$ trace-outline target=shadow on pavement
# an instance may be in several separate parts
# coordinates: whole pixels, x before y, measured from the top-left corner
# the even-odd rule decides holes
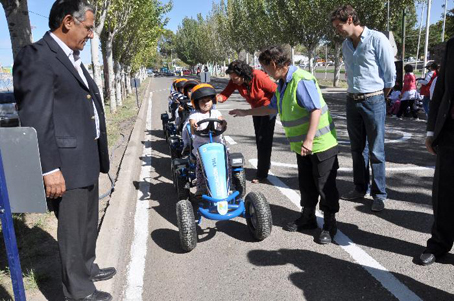
[[[248,253],[249,262],[257,266],[267,267],[282,266],[290,264],[301,270],[290,275],[289,280],[297,287],[302,290],[303,297],[308,301],[323,300],[398,300],[394,296],[383,287],[379,282],[375,280],[362,268],[356,264],[307,250],[285,249],[281,249],[276,251],[253,250]],[[401,274],[393,273],[393,274],[424,300],[452,300],[453,296],[446,292],[419,282],[407,276]]]
[[[61,271],[57,241],[48,233],[42,230],[38,225],[30,227],[24,222],[23,215],[15,216],[14,225],[23,275],[27,277],[27,282],[24,278],[24,285],[27,292],[37,289],[42,293],[47,300],[55,301],[64,300],[61,281]],[[9,270],[3,238],[0,238],[0,250],[4,250],[0,255],[0,271],[8,281],[8,285],[11,285],[9,281]],[[0,286],[0,300],[13,300],[13,297],[9,295],[6,288],[2,286],[4,282]]]
[[[379,214],[374,213],[370,210],[370,206],[362,205],[364,206],[356,206],[356,210],[365,214],[370,215],[376,216],[396,225],[404,228],[423,233],[430,233],[431,228],[433,221],[433,215],[425,213],[407,210],[389,209],[388,208]]]

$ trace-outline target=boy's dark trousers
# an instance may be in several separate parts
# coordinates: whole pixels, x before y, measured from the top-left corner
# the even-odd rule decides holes
[[[338,151],[337,146],[323,152],[305,156],[297,155],[299,187],[301,195],[301,206],[304,207],[315,208],[318,202],[319,197],[320,195],[320,210],[329,213],[337,213],[339,210],[339,195],[336,183],[337,171],[339,167],[337,155]]]

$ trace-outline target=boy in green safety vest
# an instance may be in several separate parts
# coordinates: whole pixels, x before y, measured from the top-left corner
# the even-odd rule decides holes
[[[337,170],[339,168],[337,156],[338,150],[335,126],[314,76],[306,71],[290,65],[290,59],[280,46],[271,46],[263,51],[258,58],[262,67],[270,76],[279,81],[278,87],[270,105],[246,110],[235,109],[228,113],[235,116],[245,116],[250,115],[257,116],[272,115],[278,113],[287,138],[290,143],[291,150],[296,153],[298,168],[299,187],[301,195],[302,212],[300,217],[283,228],[291,232],[317,228],[315,209],[320,196],[320,208],[324,213],[324,223],[322,231],[319,237],[319,242],[323,244],[330,243],[337,231],[335,215],[339,210],[339,195],[336,184]]]

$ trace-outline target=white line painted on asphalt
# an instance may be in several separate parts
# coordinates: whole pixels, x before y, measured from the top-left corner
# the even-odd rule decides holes
[[[379,282],[392,294],[398,299],[402,301],[423,301],[406,286],[398,280],[395,276],[368,254],[354,243],[353,241],[339,230],[334,238],[334,239],[337,244],[352,257],[352,259],[360,265]],[[300,201],[300,195],[295,190],[291,189],[277,177],[270,172],[269,173],[268,180],[297,207],[301,210]],[[317,209],[317,222],[319,227],[322,228],[323,224],[322,214]],[[255,169],[257,165],[257,159],[248,160]]]
[[[229,136],[224,136],[225,140],[231,145],[236,145],[237,143]]]
[[[125,300],[138,301],[142,301],[142,296],[144,281],[144,276],[147,248],[148,234],[149,191],[150,183],[146,180],[150,178],[151,168],[151,147],[147,147],[147,143],[151,143],[151,134],[146,134],[145,139],[146,143],[143,148],[143,156],[144,163],[141,170],[139,188],[137,196],[136,210],[134,220],[134,236],[131,248],[131,260],[128,267],[126,295],[125,293]],[[152,97],[154,93],[150,92],[150,96],[148,102],[148,106],[146,126],[146,131],[151,131]]]
[[[402,137],[395,139],[385,139],[385,144],[397,143],[401,143],[407,141],[411,139],[413,135],[410,133],[402,131],[396,129],[386,128],[385,131],[387,133],[392,133],[397,135],[401,135]],[[338,143],[344,145],[349,145],[351,141],[347,140],[338,139]],[[334,117],[341,119],[347,119],[344,116],[335,114],[331,114],[333,118]],[[345,132],[346,136],[348,136],[345,131],[341,131],[337,129],[338,130],[336,130],[338,134],[344,132]],[[282,126],[282,123],[278,120],[276,120],[276,123]]]
[[[433,171],[435,168],[435,166],[430,166],[426,167],[422,166],[416,166],[412,167],[387,167],[386,170],[388,172],[399,172],[418,171]],[[297,164],[293,164],[277,162],[271,162],[272,166],[284,167],[291,168],[297,168]],[[341,172],[353,172],[353,168],[339,168],[338,171]]]

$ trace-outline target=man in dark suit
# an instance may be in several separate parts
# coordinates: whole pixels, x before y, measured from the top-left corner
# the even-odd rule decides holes
[[[50,31],[39,41],[22,49],[15,59],[14,70],[14,90],[19,108],[19,114],[22,125],[34,127],[37,132],[46,196],[58,219],[58,240],[62,270],[63,290],[66,298],[72,300],[112,300],[111,294],[105,292],[97,291],[93,282],[112,278],[116,272],[114,268],[101,269],[94,263],[95,259],[98,219],[98,180],[100,172],[107,173],[109,169],[109,162],[105,119],[98,88],[81,62],[79,55],[87,40],[93,37],[94,9],[83,0],[58,0],[53,4],[49,18]]]
[[[437,156],[433,186],[432,197],[434,216],[434,222],[432,228],[432,235],[427,243],[427,247],[424,252],[420,255],[420,263],[423,265],[429,265],[436,261],[436,259],[446,254],[451,250],[454,240],[454,127],[454,88],[453,84],[454,78],[454,37],[447,42],[444,58],[441,69],[430,105],[429,116],[427,124],[427,131],[426,146],[429,152]]]

